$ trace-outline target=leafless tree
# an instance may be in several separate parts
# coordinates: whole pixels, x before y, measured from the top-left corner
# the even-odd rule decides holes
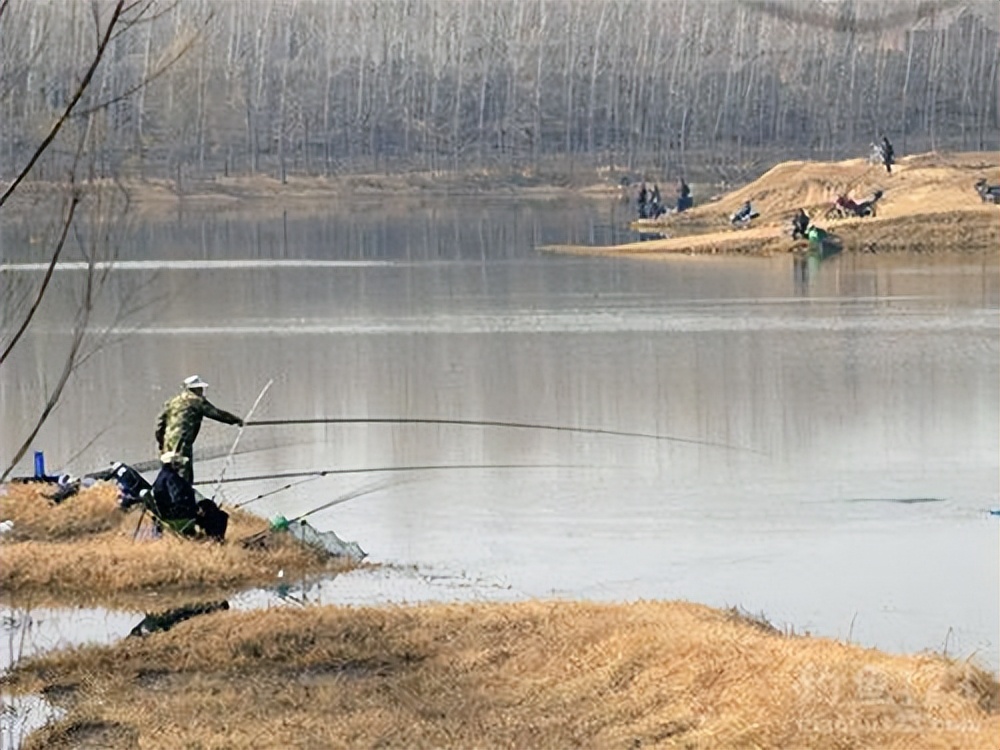
[[[0,100],[15,127],[5,129],[10,180],[0,187],[0,220],[8,220],[12,205],[19,200],[19,215],[31,217],[31,252],[25,260],[44,258],[42,276],[34,285],[24,274],[0,273],[0,291],[5,299],[0,309],[0,369],[6,369],[53,288],[55,276],[70,247],[77,251],[76,287],[61,289],[60,294],[75,300],[69,337],[55,381],[42,383],[44,393],[35,425],[9,458],[0,480],[6,479],[57,405],[72,374],[107,340],[107,329],[94,331],[93,316],[101,306],[115,255],[116,237],[126,223],[127,196],[116,184],[99,178],[119,175],[121,154],[111,146],[144,91],[189,50],[196,38],[189,33],[170,38],[160,59],[151,64],[150,25],[162,16],[162,8],[153,0],[121,0],[70,4],[1,0],[0,11],[0,52],[5,62],[0,75]],[[134,78],[120,63],[139,43],[146,28],[144,73]],[[111,327],[120,326],[135,308],[135,300],[127,296],[111,317]],[[46,214],[59,217],[48,231],[35,232]],[[44,190],[34,190],[32,176],[46,177],[49,181]],[[88,220],[84,226],[77,220],[83,212]]]

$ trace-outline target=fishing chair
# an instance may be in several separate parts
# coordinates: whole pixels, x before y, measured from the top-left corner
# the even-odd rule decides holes
[[[200,529],[208,538],[220,543],[224,541],[229,516],[210,500],[203,498],[198,502],[196,515],[192,517],[176,518],[167,518],[165,513],[157,505],[151,492],[142,498],[144,510],[149,512],[154,521],[154,525],[161,530],[166,528],[181,538],[192,539]]]

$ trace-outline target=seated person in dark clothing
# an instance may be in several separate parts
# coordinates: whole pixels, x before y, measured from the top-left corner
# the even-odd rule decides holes
[[[730,217],[730,220],[733,225],[743,224],[756,217],[756,213],[752,209],[751,201],[746,200],[739,210]]]
[[[807,231],[809,226],[810,220],[808,214],[806,214],[804,210],[800,208],[797,213],[793,218],[792,223],[792,239],[805,239],[807,235]]]
[[[206,499],[198,500],[192,486],[181,474],[184,464],[189,459],[178,452],[166,452],[161,457],[162,467],[153,484],[151,509],[158,521],[168,525],[176,531],[191,537],[199,529],[211,538],[223,541],[229,515],[219,509],[215,503]]]
[[[678,186],[677,190],[678,196],[676,207],[677,212],[681,212],[690,208],[693,206],[693,200],[690,194],[691,193],[690,188],[682,176],[678,182]]]

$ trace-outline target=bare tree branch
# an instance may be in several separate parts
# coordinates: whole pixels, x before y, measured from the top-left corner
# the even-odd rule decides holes
[[[88,87],[95,72],[105,54],[112,32],[120,17],[125,0],[118,0],[103,36],[99,41],[91,63],[62,114],[52,126],[48,134],[38,146],[28,162],[0,197],[0,208],[27,175],[40,157],[48,148],[70,116],[74,108]],[[99,24],[97,17],[97,6],[95,1],[94,5],[95,23]]]
[[[42,301],[62,252],[69,230],[73,223],[74,215],[80,200],[79,193],[74,189],[70,198],[70,203],[66,217],[63,223],[62,230],[54,250],[44,277],[36,295],[33,303],[24,317],[18,329],[0,355],[0,366],[4,363],[28,327]]]
[[[87,116],[128,98],[147,87],[165,73],[187,53],[201,37],[201,31],[192,35],[172,58],[137,84],[120,94],[85,109],[74,112],[72,117],[82,117]],[[206,20],[206,24],[212,19],[211,14]]]
[[[24,441],[15,453],[9,464],[0,476],[0,482],[6,480],[16,465],[26,453],[49,416],[59,402],[63,391],[71,375],[77,366],[77,355],[83,342],[86,330],[86,326],[92,307],[92,268],[89,275],[84,305],[77,319],[71,345],[58,380],[34,426]]]
[[[113,39],[135,28],[151,23],[173,11],[175,7],[179,4],[180,0],[174,0],[174,2],[168,4],[161,10],[150,15],[146,14],[157,4],[157,0],[140,0],[139,2],[135,2],[126,8],[122,15],[131,14],[131,10],[137,6],[142,5],[136,13],[123,20],[125,21],[124,27],[113,35]]]

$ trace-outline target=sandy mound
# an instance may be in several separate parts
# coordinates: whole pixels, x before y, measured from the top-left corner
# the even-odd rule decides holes
[[[777,165],[753,182],[724,196],[717,201],[692,209],[689,219],[703,219],[707,216],[728,216],[737,210],[745,200],[750,200],[763,217],[763,224],[788,218],[801,206],[811,214],[826,212],[839,194],[848,194],[857,199],[865,198],[877,190],[885,192],[878,206],[880,218],[963,210],[982,206],[973,186],[978,178],[985,177],[992,183],[1000,182],[1000,155],[990,153],[929,154],[901,158],[890,176],[881,165],[872,165],[862,158],[836,162],[789,161]]]
[[[798,208],[804,208],[818,225],[839,235],[848,251],[943,250],[995,250],[1000,244],[1000,207],[982,203],[973,186],[983,176],[992,184],[1000,183],[1000,154],[988,153],[925,154],[903,157],[888,175],[883,167],[858,158],[839,162],[791,161],[778,164],[752,183],[654,225],[672,237],[605,248],[555,247],[556,251],[606,254],[657,253],[744,253],[755,254],[791,251],[795,246],[784,234],[789,221]],[[876,218],[828,220],[823,217],[840,193],[862,200],[877,190],[883,190]],[[750,229],[733,230],[727,219],[748,199],[761,216]],[[654,224],[642,221],[644,229]]]

